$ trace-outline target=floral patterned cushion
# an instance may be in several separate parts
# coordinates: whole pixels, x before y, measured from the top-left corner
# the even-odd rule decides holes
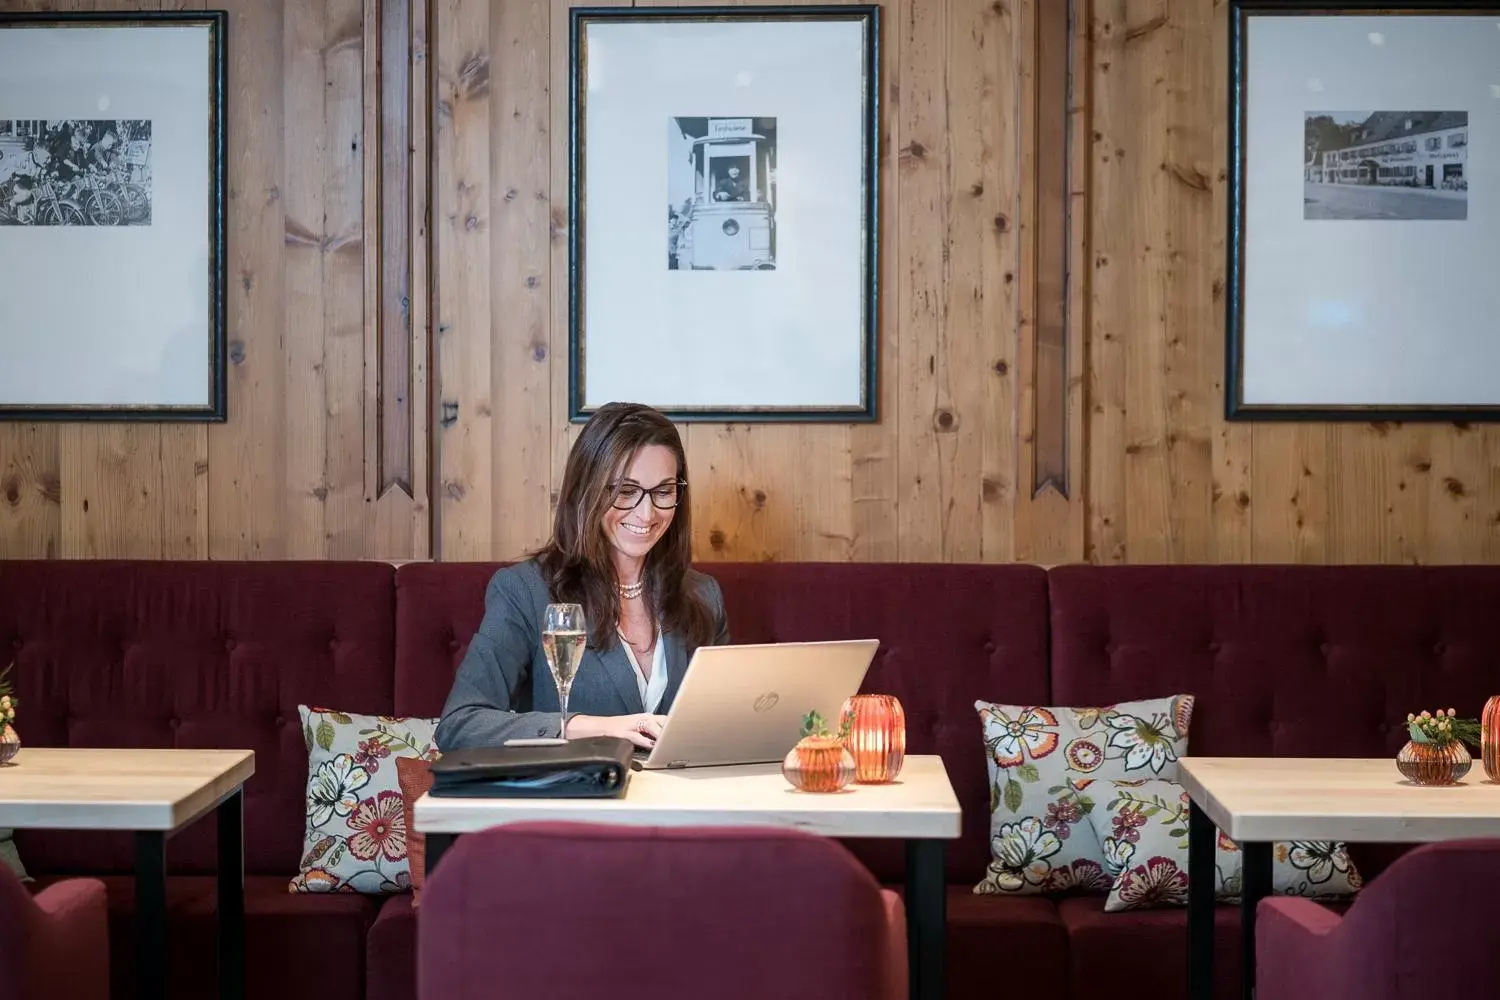
[[[1102,845],[1085,817],[1093,803],[1073,790],[1072,778],[1177,777],[1177,759],[1186,753],[1194,696],[1181,695],[1098,707],[1049,707],[1004,705],[981,701],[974,703],[981,719],[991,781],[991,862],[983,879],[974,887],[975,894],[1036,894],[1069,890],[1106,893],[1112,881],[1105,871]]]
[[[359,715],[299,705],[309,757],[304,848],[299,874],[290,881],[291,892],[359,892],[375,894],[408,891],[411,887],[405,810],[393,758],[406,757],[435,758],[439,755],[433,737],[439,719]]]
[[[1176,781],[1159,779],[1123,780],[1082,780],[1071,781],[1077,795],[1095,805],[1086,814],[1103,849],[1106,872],[1114,879],[1104,909],[1110,912],[1186,905],[1188,888],[1188,830],[1189,796]],[[1325,900],[1352,895],[1363,882],[1343,843],[1293,841],[1273,845],[1273,892],[1278,895],[1296,895]],[[1219,832],[1216,855],[1216,898],[1238,901],[1241,883],[1241,866],[1239,845]]]

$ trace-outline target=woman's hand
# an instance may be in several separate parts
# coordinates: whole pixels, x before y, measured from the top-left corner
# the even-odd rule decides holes
[[[605,736],[625,739],[641,747],[652,748],[660,735],[667,716],[642,713],[638,714],[605,717],[581,715],[570,716],[567,723],[568,738],[582,738]]]

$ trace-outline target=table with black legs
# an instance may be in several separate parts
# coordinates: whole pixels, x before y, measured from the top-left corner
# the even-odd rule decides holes
[[[413,806],[413,827],[425,836],[427,872],[432,872],[455,837],[505,823],[524,821],[591,821],[658,826],[763,825],[791,827],[831,837],[897,839],[906,841],[905,911],[907,924],[911,997],[915,1000],[942,1000],[945,994],[946,884],[944,865],[946,843],[960,836],[961,809],[941,759],[935,755],[908,755],[897,783],[851,786],[857,794],[824,795],[805,793],[789,797],[787,784],[776,764],[634,772],[625,795],[616,799],[513,799],[422,796]]]
[[[1414,785],[1400,774],[1393,758],[1274,758],[1184,757],[1179,764],[1179,780],[1189,797],[1188,1000],[1212,1000],[1213,990],[1215,877],[1199,878],[1193,873],[1214,871],[1218,830],[1240,845],[1242,861],[1242,1000],[1253,1000],[1255,992],[1255,919],[1257,904],[1272,893],[1273,845],[1278,842],[1415,843],[1500,835],[1500,784],[1489,782],[1477,763],[1457,787],[1431,788]]]
[[[254,772],[254,753],[248,750],[182,749],[110,749],[23,747],[11,762],[0,767],[0,827],[134,832],[136,844],[135,859],[138,996],[151,998],[168,997],[168,963],[166,842],[172,835],[213,811],[217,827],[218,996],[223,1000],[241,1000],[244,994],[243,786]]]

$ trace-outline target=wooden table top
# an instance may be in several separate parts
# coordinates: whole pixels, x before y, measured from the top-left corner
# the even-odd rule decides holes
[[[209,811],[254,774],[254,752],[247,750],[23,747],[11,762],[0,767],[0,827],[111,830],[175,830]]]
[[[1449,786],[1422,786],[1411,783],[1398,770],[1393,758],[1235,758],[1185,757],[1180,760],[1179,780],[1192,798],[1228,837],[1237,841],[1338,840],[1354,842],[1422,842],[1500,836],[1500,785],[1489,781],[1478,759],[1461,783]]]
[[[796,790],[783,778],[778,763],[632,772],[626,794],[616,799],[507,799],[422,796],[413,806],[413,826],[422,833],[467,833],[508,822],[570,820],[665,826],[769,825],[801,829],[827,836],[956,839],[960,833],[961,810],[940,756],[909,755],[896,782],[884,785],[851,784],[838,793],[809,793]]]

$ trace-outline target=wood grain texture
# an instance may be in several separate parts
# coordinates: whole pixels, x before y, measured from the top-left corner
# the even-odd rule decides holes
[[[380,152],[366,142],[366,105],[375,106],[366,78],[366,3],[362,0],[228,0],[227,160],[229,420],[222,424],[0,423],[0,557],[260,559],[430,555],[425,481],[398,511],[378,505],[366,486],[367,426],[378,418],[374,401],[366,392],[366,366],[376,364],[365,337],[377,246],[366,198],[379,208],[366,163]],[[28,4],[37,10],[183,9],[185,0],[73,0]],[[425,230],[412,226],[403,268],[426,259]],[[427,366],[412,363],[412,399],[427,399]],[[426,349],[425,333],[399,331],[413,353]],[[426,442],[413,462],[412,479],[426,478]],[[415,59],[415,42],[398,50],[397,65]],[[425,433],[426,421],[413,415],[410,434]],[[425,127],[425,103],[410,131]]]
[[[1477,761],[1465,778],[1451,787],[1416,786],[1401,775],[1393,758],[1225,758],[1188,756],[1180,760],[1180,782],[1193,799],[1228,837],[1237,841],[1311,841],[1412,843],[1492,836],[1500,821],[1500,785],[1489,781]]]
[[[1227,126],[1227,15],[1215,0],[1091,0],[1091,228],[1096,246],[1088,273],[1091,316],[1088,338],[1088,558],[1098,562],[1417,563],[1493,562],[1500,558],[1500,486],[1493,461],[1500,452],[1500,426],[1429,424],[1231,424],[1222,420]]]
[[[378,19],[379,152],[378,198],[381,210],[377,225],[380,237],[378,260],[380,268],[379,325],[380,386],[376,397],[379,409],[379,495],[395,489],[412,496],[412,334],[411,325],[412,259],[409,249],[411,234],[411,156],[413,9],[408,0],[380,0]]]
[[[1227,14],[1216,0],[1074,0],[1071,105],[1054,66],[1057,8],[1040,0],[891,0],[882,6],[880,422],[860,425],[687,424],[696,558],[716,560],[1444,563],[1500,561],[1500,426],[1229,423],[1223,420]],[[390,0],[230,0],[229,177],[229,423],[219,425],[0,424],[0,557],[328,558],[513,559],[546,537],[563,462],[580,426],[567,421],[568,7],[566,0],[417,0],[402,25]],[[382,418],[381,397],[409,377],[409,429]],[[1068,491],[1033,489],[1040,445],[1048,478],[1056,466],[1060,430]],[[103,0],[36,1],[30,8],[84,9]],[[1059,135],[1072,136],[1064,184],[1057,173]],[[141,7],[184,6],[184,0],[138,0]],[[409,492],[398,472],[408,438]],[[404,42],[409,62],[385,77]]]
[[[175,831],[208,811],[251,778],[255,771],[254,752],[241,749],[40,748],[23,747],[5,768],[5,781],[0,783],[0,825],[18,828]]]
[[[1023,44],[1010,3],[898,1],[883,7],[880,154],[882,203],[880,423],[869,425],[703,424],[682,428],[691,473],[695,552],[700,560],[1005,560],[1013,555],[1011,510],[1017,473],[1014,410],[1020,200],[1017,49]],[[545,538],[561,470],[579,426],[567,421],[568,50],[566,5],[552,0],[550,77],[525,72],[530,90],[507,89],[503,114],[438,114],[434,213],[439,217],[509,218],[503,239],[440,234],[436,245],[441,339],[459,341],[438,354],[445,415],[438,460],[445,496],[437,534],[444,559],[514,558]],[[484,25],[524,16],[520,0],[455,0],[442,6],[434,48],[442,79],[456,79]],[[550,244],[550,263],[536,256],[528,269],[493,266],[489,257]],[[519,276],[543,279],[551,307],[539,317]],[[532,213],[526,186],[535,174],[546,184],[547,213]],[[511,408],[500,430],[478,406],[492,398]],[[549,100],[550,133],[541,147],[535,114]],[[513,340],[532,355],[508,347],[503,365],[478,359]],[[517,79],[531,50],[510,48]],[[535,405],[538,384],[550,385],[550,407]],[[483,269],[497,276],[483,287],[472,277]],[[538,320],[544,336],[528,340]]]

